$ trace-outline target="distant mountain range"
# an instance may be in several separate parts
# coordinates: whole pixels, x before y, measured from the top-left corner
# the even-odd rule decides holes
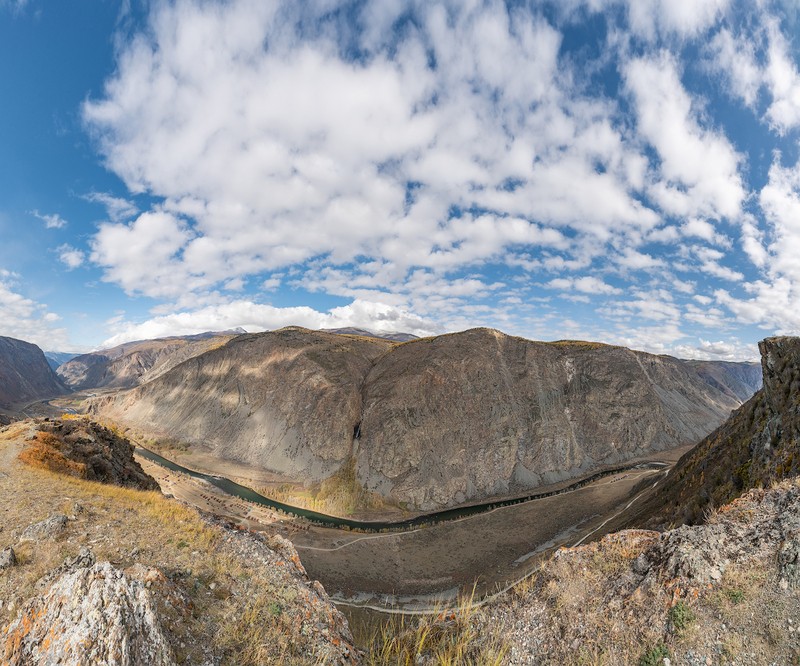
[[[154,378],[187,359],[224,344],[231,339],[244,333],[244,329],[216,332],[207,332],[198,334],[124,343],[115,347],[77,356],[58,366],[58,376],[72,391],[95,388],[129,388]]]
[[[220,458],[278,472],[308,482],[320,481],[352,464],[360,484],[392,501],[424,511],[516,492],[579,476],[645,454],[693,443],[703,438],[760,386],[760,367],[754,363],[732,364],[686,361],[600,344],[568,341],[552,343],[535,342],[483,328],[402,343],[351,333],[341,335],[292,327],[269,333],[242,335],[172,367],[130,391],[92,401],[91,410],[143,430],[166,432],[186,442],[199,444]]]
[[[400,342],[407,342],[413,340],[419,339],[419,337],[409,333],[400,332],[378,333],[365,329],[353,327],[345,327],[343,328],[319,329],[324,332],[328,332],[343,335],[348,335],[377,338]]]
[[[58,352],[54,351],[45,351],[44,354],[47,361],[51,368],[55,371],[59,366],[79,355],[75,353]]]

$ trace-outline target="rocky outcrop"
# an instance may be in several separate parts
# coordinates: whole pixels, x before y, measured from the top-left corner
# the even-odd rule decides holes
[[[12,338],[0,336],[0,408],[21,407],[28,403],[49,398],[65,393],[66,389],[52,370],[40,348],[33,344]]]
[[[136,666],[144,663],[153,666],[172,666],[176,663],[160,625],[153,600],[144,583],[133,579],[107,562],[95,563],[88,553],[67,564],[45,593],[31,600],[22,611],[17,619],[6,627],[1,637],[5,664],[12,666],[56,664],[80,666],[87,664],[104,664],[108,666]]]
[[[762,355],[763,387],[722,425],[682,458],[653,495],[641,505],[630,524],[660,527],[701,521],[705,513],[728,502],[752,487],[766,487],[782,479],[800,474],[800,337],[774,337],[763,340],[759,345]]]
[[[693,366],[677,359],[598,344],[574,342],[540,343],[483,328],[395,345],[388,341],[290,328],[270,333],[241,336],[222,347],[190,360],[131,392],[92,401],[91,411],[157,434],[162,433],[203,447],[218,457],[277,472],[308,482],[320,482],[347,464],[355,464],[359,483],[389,499],[424,511],[498,495],[506,495],[579,476],[647,454],[696,442],[724,420],[741,401],[730,387],[710,384]]]
[[[37,435],[29,442],[19,457],[25,462],[88,480],[145,490],[159,490],[158,484],[152,477],[145,473],[133,456],[134,446],[130,441],[101,425],[83,418],[76,419],[47,421],[39,423]]]
[[[131,388],[156,377],[188,359],[220,346],[242,332],[238,330],[228,332],[208,333],[191,336],[175,337],[127,343],[112,348],[77,356],[58,366],[57,373],[64,383],[73,390],[79,390],[101,388]]]
[[[18,564],[15,551],[10,547],[6,547],[0,551],[0,571],[7,569]]]
[[[641,530],[622,531],[585,546],[559,550],[551,560],[539,568],[533,580],[487,606],[480,619],[484,632],[498,625],[508,648],[508,665],[583,663],[600,654],[605,664],[666,664],[665,657],[678,664],[789,664],[800,654],[800,631],[795,626],[800,600],[797,590],[797,541],[800,534],[800,488],[794,479],[768,491],[754,490],[714,514],[706,525],[679,528],[663,533]]]
[[[44,520],[33,524],[27,527],[20,536],[19,542],[30,541],[34,541],[38,542],[42,541],[55,539],[66,527],[68,519],[66,515],[60,514],[55,514]]]

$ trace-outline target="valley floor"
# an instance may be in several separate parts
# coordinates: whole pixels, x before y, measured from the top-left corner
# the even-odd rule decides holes
[[[411,611],[425,610],[440,601],[450,601],[474,588],[477,597],[484,597],[524,579],[542,559],[561,546],[577,544],[600,536],[623,519],[627,508],[640,497],[630,495],[644,478],[657,484],[664,476],[665,470],[634,470],[609,476],[568,493],[501,508],[477,515],[407,531],[381,534],[367,534],[311,525],[273,512],[265,508],[228,495],[209,484],[138,458],[144,469],[158,480],[164,491],[203,510],[232,519],[251,529],[280,534],[290,539],[297,549],[310,576],[321,581],[337,604],[376,610]],[[666,463],[672,464],[683,451],[679,450],[656,456]]]

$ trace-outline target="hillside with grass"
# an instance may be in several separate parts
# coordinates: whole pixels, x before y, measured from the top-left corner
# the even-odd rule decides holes
[[[247,665],[276,664],[345,664],[359,661],[347,624],[318,583],[309,580],[291,543],[279,537],[264,537],[234,528],[164,496],[156,490],[143,490],[86,479],[77,462],[65,453],[75,442],[52,446],[52,439],[76,439],[74,431],[65,434],[53,423],[22,421],[0,429],[0,491],[4,498],[0,536],[0,662],[16,666],[35,664],[216,664]],[[55,468],[49,459],[27,453],[47,446],[64,453]],[[82,424],[83,434],[103,432],[90,424]]]
[[[800,337],[772,337],[761,342],[763,387],[722,425],[705,438],[679,461],[655,493],[639,507],[630,524],[660,527],[701,522],[706,513],[729,502],[751,488],[764,488],[785,478],[800,475]]]
[[[768,490],[754,490],[709,515],[706,524],[663,532],[630,530],[613,533],[596,543],[559,550],[524,582],[472,614],[468,627],[475,635],[498,629],[507,654],[501,663],[513,666],[579,664],[614,666],[718,665],[763,666],[797,664],[800,654],[800,481],[785,481]]]

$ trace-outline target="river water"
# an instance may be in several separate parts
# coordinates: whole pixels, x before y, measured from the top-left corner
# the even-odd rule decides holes
[[[511,506],[571,492],[607,476],[631,470],[660,469],[664,463],[641,463],[604,470],[559,489],[512,498],[465,506],[429,513],[398,521],[362,521],[333,516],[283,503],[264,496],[249,488],[224,477],[206,474],[179,465],[143,447],[136,447],[136,454],[168,469],[207,481],[226,493],[240,498],[287,514],[305,519],[317,525],[336,528],[344,528],[367,532],[382,532],[394,530],[404,530],[468,517],[503,507]]]

